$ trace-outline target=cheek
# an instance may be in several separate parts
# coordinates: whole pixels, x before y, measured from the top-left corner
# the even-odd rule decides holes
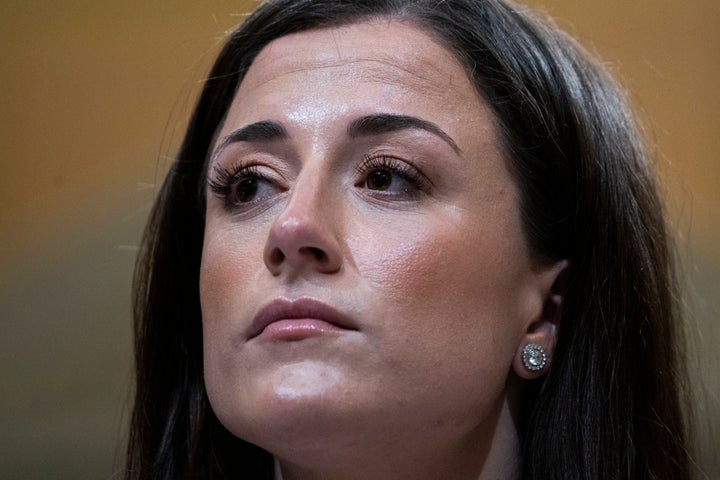
[[[222,249],[216,248],[212,245],[205,244],[201,261],[199,289],[204,335],[207,339],[208,326],[217,324],[223,316],[223,312],[231,307],[233,296],[229,295],[230,291],[236,290],[242,286],[236,285],[239,280],[235,275],[235,271],[242,271],[242,262],[238,261],[237,256],[229,255]]]
[[[443,370],[456,370],[481,375],[493,370],[504,378],[509,368],[525,323],[531,312],[526,282],[527,278],[526,252],[520,235],[516,237],[514,225],[505,220],[480,222],[484,227],[480,228],[467,221],[452,223],[445,216],[441,222],[417,222],[380,235],[366,236],[355,247],[357,267],[363,277],[371,282],[379,314],[390,319],[379,327],[388,329],[387,336],[395,339],[400,347],[392,346],[406,353],[413,349],[422,357],[417,362],[438,366]]]
[[[256,294],[254,287],[261,272],[263,240],[246,229],[242,231],[230,225],[215,226],[209,218],[206,228],[201,263],[199,284],[203,337],[203,350],[205,383],[212,407],[218,417],[232,424],[237,415],[235,400],[238,395],[238,386],[241,382],[242,363],[238,355],[238,343],[244,333],[245,319],[252,314],[249,300]]]
[[[252,288],[261,272],[259,266],[263,266],[262,257],[262,250],[264,243],[255,236],[237,232],[232,228],[214,228],[210,223],[206,229],[200,271],[199,287],[205,349],[217,347],[216,343],[229,336],[231,328],[236,328],[238,320],[244,312],[243,306],[247,303],[246,299],[253,294]]]
[[[457,312],[469,313],[474,309],[498,309],[517,304],[528,271],[529,259],[518,230],[502,221],[479,228],[468,222],[441,222],[425,222],[383,230],[378,233],[356,239],[355,245],[351,246],[360,275],[371,283],[376,290],[403,304],[427,307],[426,303],[433,303]]]
[[[491,415],[497,399],[501,398],[515,351],[514,339],[516,334],[509,321],[510,316],[497,299],[500,289],[485,278],[489,272],[476,263],[471,265],[465,252],[456,250],[440,237],[417,239],[417,243],[403,241],[393,246],[388,238],[379,265],[368,263],[365,273],[373,280],[375,318],[381,319],[372,328],[378,340],[376,348],[384,353],[380,371],[392,372],[392,379],[386,379],[385,384],[393,384],[394,393],[406,402],[405,406],[441,423],[465,424],[479,421]]]

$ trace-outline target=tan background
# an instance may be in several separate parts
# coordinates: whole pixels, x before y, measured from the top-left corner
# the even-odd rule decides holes
[[[129,287],[137,240],[155,191],[154,184],[161,178],[179,141],[200,81],[225,31],[238,23],[253,1],[124,2],[5,0],[0,5],[0,278],[0,379],[0,477],[5,479],[86,478],[115,478],[122,457],[131,361]],[[719,427],[720,355],[710,352],[720,341],[718,286],[720,282],[720,161],[720,94],[720,4],[713,0],[624,1],[537,0],[560,24],[600,54],[628,86],[658,145],[660,164],[690,286],[688,298],[694,370],[705,381],[699,409],[703,431]],[[703,432],[704,453],[699,460],[712,479],[720,476],[708,454],[714,447]]]

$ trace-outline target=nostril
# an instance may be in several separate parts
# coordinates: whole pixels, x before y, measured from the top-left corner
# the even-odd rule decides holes
[[[313,256],[315,260],[321,263],[325,263],[328,261],[328,257],[326,253],[322,249],[315,247],[304,247],[300,249],[301,253],[306,252]]]
[[[273,250],[270,255],[270,262],[275,265],[279,265],[280,264],[284,261],[285,257],[284,253],[279,249],[273,249]]]

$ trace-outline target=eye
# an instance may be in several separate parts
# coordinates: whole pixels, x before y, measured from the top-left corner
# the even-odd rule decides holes
[[[365,182],[368,189],[375,190],[383,191],[388,190],[391,186],[393,182],[393,175],[391,171],[385,170],[373,170],[368,174]]]
[[[258,192],[260,185],[260,180],[256,177],[247,177],[242,180],[238,182],[236,189],[236,199],[238,203],[247,203],[252,201],[256,196]]]
[[[231,211],[241,211],[248,210],[272,198],[284,190],[256,165],[239,164],[230,169],[214,166],[212,178],[208,179],[208,187],[217,197],[223,200],[227,209]]]
[[[357,173],[359,177],[356,186],[364,188],[375,194],[402,199],[409,199],[427,191],[429,184],[428,180],[418,169],[407,162],[395,157],[386,155],[370,155],[363,158],[357,169]]]

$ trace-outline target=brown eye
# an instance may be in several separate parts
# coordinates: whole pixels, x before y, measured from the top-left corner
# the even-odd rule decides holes
[[[228,212],[235,213],[246,213],[257,210],[261,205],[267,205],[278,195],[285,191],[281,177],[272,173],[271,169],[252,164],[248,165],[238,164],[231,170],[224,167],[215,166],[213,170],[213,176],[208,179],[208,187],[215,195],[223,201]]]
[[[392,173],[386,170],[375,170],[370,172],[366,180],[366,185],[368,189],[384,191],[389,189],[392,183]]]
[[[247,203],[253,201],[257,194],[258,190],[258,179],[255,177],[248,177],[240,182],[237,186],[236,199],[238,203]]]
[[[411,162],[395,156],[378,153],[363,157],[361,161],[356,168],[357,179],[355,185],[366,195],[376,201],[392,202],[397,201],[413,201],[417,199],[423,194],[430,192],[430,184],[420,170]]]

